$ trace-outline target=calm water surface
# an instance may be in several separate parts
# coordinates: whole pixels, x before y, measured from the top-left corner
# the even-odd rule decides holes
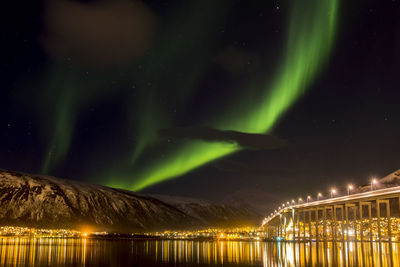
[[[400,266],[399,258],[400,248],[398,243],[339,243],[326,242],[322,243],[290,243],[268,242],[223,241],[153,240],[136,241],[128,240],[110,240],[55,238],[10,238],[0,238],[0,266]]]

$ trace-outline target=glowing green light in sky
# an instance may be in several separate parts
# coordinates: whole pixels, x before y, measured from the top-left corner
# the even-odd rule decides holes
[[[68,153],[73,134],[75,117],[73,103],[74,91],[70,88],[76,88],[77,84],[71,79],[65,79],[65,74],[58,69],[56,69],[50,76],[44,95],[43,99],[41,99],[42,107],[40,108],[45,115],[46,121],[48,123],[47,130],[50,134],[46,138],[46,143],[49,143],[48,151],[45,157],[41,172],[45,174],[51,172],[53,168],[63,161]],[[59,90],[51,90],[55,88]]]
[[[272,129],[282,115],[294,104],[310,85],[328,59],[332,47],[335,34],[338,4],[337,0],[317,0],[307,1],[307,5],[302,1],[294,1],[290,18],[287,40],[282,62],[272,83],[262,85],[265,89],[264,94],[254,101],[244,99],[240,105],[240,113],[233,111],[223,113],[213,127],[224,130],[233,130],[251,133],[267,133]],[[217,142],[188,141],[183,144],[149,166],[143,171],[133,177],[135,180],[130,189],[139,190],[156,183],[182,175],[206,163],[239,150],[238,146],[230,144]]]
[[[171,107],[179,107],[178,113],[184,110],[195,90],[199,85],[217,49],[219,32],[225,23],[231,1],[219,1],[213,3],[206,1],[188,1],[179,14],[156,43],[156,47],[140,65],[141,71],[134,67],[124,82],[134,83],[138,86],[131,91],[124,91],[123,95],[132,95],[132,103],[127,112],[129,131],[136,138],[132,145],[136,147],[129,151],[129,156],[121,154],[119,158],[105,167],[112,170],[98,170],[107,177],[106,185],[135,190],[140,190],[151,185],[182,175],[207,163],[240,150],[240,146],[230,143],[195,140],[185,140],[168,147],[162,147],[166,152],[154,155],[149,159],[146,149],[163,145],[158,142],[157,129],[165,127],[173,127],[176,121],[170,111]],[[284,114],[306,91],[325,65],[333,45],[335,35],[338,5],[338,0],[293,0],[288,25],[287,34],[282,51],[282,58],[272,76],[260,79],[245,87],[238,101],[229,101],[230,107],[220,108],[220,113],[201,123],[223,130],[231,130],[249,133],[269,133]],[[71,144],[79,110],[91,103],[108,98],[114,89],[106,81],[110,79],[100,74],[91,80],[78,71],[74,72],[65,67],[55,71],[59,75],[51,75],[50,87],[43,94],[47,98],[43,117],[51,129],[45,141],[49,144],[41,173],[51,172],[66,158]],[[173,84],[172,88],[167,88],[166,84]]]

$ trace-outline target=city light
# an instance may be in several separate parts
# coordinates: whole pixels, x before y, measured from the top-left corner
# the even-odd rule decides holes
[[[320,199],[322,196],[321,192],[320,194],[319,192],[317,195],[317,200],[321,200]]]
[[[351,185],[348,185],[347,190],[348,195],[350,195],[350,191],[353,190],[353,185],[349,184]]]
[[[331,192],[331,198],[333,198],[333,197],[336,193],[336,189],[332,188],[334,189],[331,189],[330,194]]]
[[[307,196],[307,203],[311,200],[311,196]]]
[[[371,192],[374,188],[372,187],[378,183],[378,182],[376,178],[373,178],[371,181],[371,185],[370,183],[371,187]]]
[[[303,201],[301,197],[298,199],[298,201],[299,203]]]
[[[84,234],[89,235],[86,233],[81,233],[80,231],[64,229],[53,229],[33,228],[13,226],[3,226],[1,227],[0,228],[0,236],[21,236],[41,237],[45,238],[46,237],[58,237],[63,238],[84,236]]]

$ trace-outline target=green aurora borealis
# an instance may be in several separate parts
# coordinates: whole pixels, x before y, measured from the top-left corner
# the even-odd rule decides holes
[[[338,0],[315,0],[304,5],[303,1],[293,1],[289,15],[286,38],[283,42],[281,59],[275,68],[272,78],[261,78],[248,84],[248,88],[243,88],[238,100],[229,102],[211,119],[205,118],[201,123],[222,130],[230,130],[248,133],[269,133],[285,113],[307,90],[326,64],[333,46],[337,24]],[[102,167],[95,175],[101,176],[105,185],[137,191],[169,179],[175,178],[214,160],[241,150],[240,146],[226,142],[208,142],[200,140],[185,140],[163,147],[164,153],[152,157],[143,165],[140,159],[147,149],[158,145],[157,130],[164,127],[173,127],[173,120],[154,103],[156,89],[164,81],[160,79],[152,84],[150,88],[139,92],[140,102],[135,106],[136,114],[142,114],[127,127],[137,135],[138,141],[132,148],[130,154],[122,159],[116,156],[117,163]],[[69,88],[60,89],[65,95],[54,117],[52,134],[50,140],[49,151],[44,162],[42,172],[49,173],[64,159],[73,137],[74,114],[88,102],[93,92],[89,90],[84,96],[80,93],[70,93]],[[175,89],[179,96],[173,100],[175,106],[183,107],[192,93],[208,63],[202,60],[212,51],[213,45],[209,44],[204,47],[204,52],[196,55],[200,63],[189,68],[190,75],[178,85],[179,89]],[[191,53],[190,45],[184,42],[177,46],[172,42],[164,46],[161,53],[154,53],[153,57],[163,57],[165,61],[171,60],[176,53]],[[223,24],[223,19],[217,19],[226,5],[225,1],[220,2],[221,7],[215,9],[215,14],[210,14],[208,24],[197,26],[197,31],[202,31],[206,39],[215,38],[209,28],[217,23]],[[166,69],[150,64],[144,64],[145,75],[154,76],[162,76]],[[196,25],[196,19],[186,15],[188,20],[186,32],[195,30],[191,26]],[[76,85],[74,81],[70,86],[77,86],[76,92],[81,88],[95,88],[97,83]],[[188,7],[193,10],[203,8],[200,2]],[[96,91],[96,95],[107,95],[108,90]],[[256,88],[257,96],[252,93],[252,88]]]
[[[289,25],[287,45],[282,63],[275,80],[272,84],[262,85],[266,88],[265,93],[257,104],[250,100],[245,104],[239,104],[244,108],[239,115],[225,110],[225,114],[220,114],[221,118],[219,122],[213,126],[219,129],[253,133],[268,133],[284,113],[304,92],[322,68],[328,57],[332,47],[335,33],[338,3],[334,1],[316,1],[308,9],[301,6],[301,1],[296,1],[293,7]],[[140,179],[134,181],[129,188],[133,190],[139,190],[156,183],[182,175],[195,168],[241,149],[237,145],[225,143],[209,143],[202,141],[191,141],[174,150],[162,160],[157,161],[140,173]]]

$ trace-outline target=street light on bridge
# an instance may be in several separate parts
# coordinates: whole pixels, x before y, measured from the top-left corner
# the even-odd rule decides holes
[[[298,199],[298,201],[299,203],[303,201],[301,197]]]
[[[294,203],[295,205],[295,200],[294,199],[291,201],[293,205]]]
[[[318,192],[317,197],[318,202],[320,199],[321,196],[322,198],[322,194],[320,192],[319,194]]]
[[[336,189],[332,188],[334,189],[331,189],[330,194],[331,192],[331,197],[332,199],[335,193],[336,195]]]
[[[353,188],[353,185],[349,184],[351,185],[348,185],[347,190],[348,195],[350,195],[350,191],[353,190],[354,186]]]
[[[311,197],[312,196],[307,196],[307,203],[310,201]]]
[[[376,185],[378,182],[376,178],[373,178],[371,181],[371,191],[373,191],[373,185]]]

